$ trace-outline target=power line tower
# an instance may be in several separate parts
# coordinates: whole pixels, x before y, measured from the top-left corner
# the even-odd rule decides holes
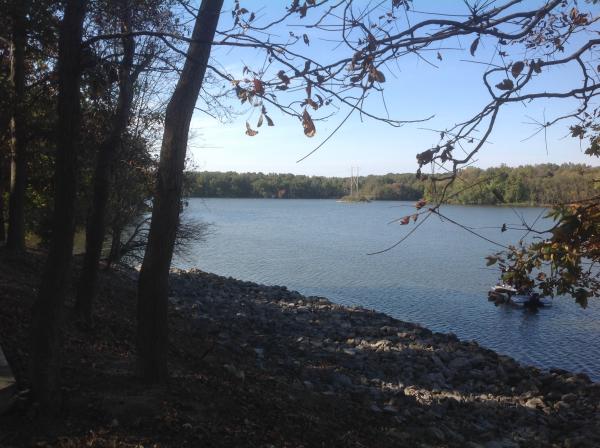
[[[359,186],[359,167],[355,167],[351,166],[350,188],[350,196],[354,196],[354,191],[358,196]]]

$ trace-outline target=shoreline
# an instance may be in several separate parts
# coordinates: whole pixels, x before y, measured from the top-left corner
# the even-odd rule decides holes
[[[417,406],[409,412],[423,412],[419,418],[436,421],[441,415],[446,426],[428,428],[439,442],[457,446],[466,442],[465,431],[472,436],[494,433],[494,440],[476,446],[516,446],[521,436],[531,444],[522,446],[543,446],[562,438],[559,428],[572,418],[587,420],[588,425],[579,426],[579,435],[574,446],[593,446],[600,443],[600,383],[594,383],[584,374],[575,374],[559,369],[542,370],[535,367],[522,365],[512,358],[481,347],[475,341],[461,341],[453,334],[436,333],[417,324],[400,321],[382,313],[358,307],[348,307],[336,304],[323,297],[306,296],[282,286],[268,286],[193,270],[173,270],[171,303],[180,310],[191,314],[201,326],[230,319],[231,332],[219,333],[217,343],[228,345],[244,334],[251,334],[243,346],[254,357],[259,368],[276,369],[293,378],[293,384],[307,393],[359,396],[366,412],[391,415],[402,423],[407,417],[406,406]],[[474,418],[461,411],[449,412],[462,406],[476,406],[480,411]],[[277,335],[277,343],[268,335]]]
[[[413,203],[418,200],[412,199],[381,199],[371,198],[367,201],[345,201],[338,197],[324,198],[295,198],[259,197],[215,197],[191,196],[185,199],[187,200],[194,199],[204,200],[209,199],[221,199],[226,200],[230,199],[247,200],[265,200],[288,201],[300,201],[304,200],[325,201],[331,201],[349,203],[361,203],[380,202],[384,203],[389,202],[408,202]],[[445,202],[441,204],[444,205],[474,207],[495,207],[502,208],[507,207],[530,208],[548,208],[555,206],[551,204],[512,203],[492,204],[461,203]]]
[[[448,334],[436,333],[416,324],[399,321],[385,314],[361,308],[340,306],[322,297],[306,296],[282,286],[266,286],[193,270],[172,270],[169,303],[169,382],[149,389],[134,376],[135,358],[136,270],[127,268],[101,272],[94,328],[88,330],[66,320],[64,331],[64,362],[61,374],[63,401],[51,430],[38,425],[34,410],[19,401],[0,421],[0,445],[12,447],[38,446],[61,447],[81,446],[234,447],[423,447],[513,448],[522,447],[600,447],[600,383],[593,383],[585,375],[523,366],[511,358]],[[31,305],[36,295],[35,274],[43,263],[42,254],[32,252],[17,260],[0,253],[0,341],[22,391],[28,387],[28,329]]]
[[[402,319],[394,316],[388,312],[366,307],[359,304],[345,304],[325,296],[308,294],[289,288],[285,285],[260,283],[252,280],[244,280],[233,276],[217,274],[193,267],[172,267],[170,271],[171,280],[176,286],[172,285],[173,293],[169,298],[172,304],[181,307],[190,300],[201,299],[201,293],[195,294],[186,287],[180,290],[181,276],[191,278],[192,283],[199,280],[194,277],[219,279],[218,282],[235,285],[242,288],[247,288],[251,291],[262,291],[268,295],[276,296],[278,292],[294,300],[304,300],[309,303],[316,300],[349,312],[361,311],[367,313],[384,316],[403,325],[407,325],[428,331],[433,334],[446,336],[450,339],[478,346],[485,350],[491,351],[502,357],[511,358],[523,368],[531,368],[543,373],[562,372],[588,379],[590,382],[600,384],[600,379],[596,379],[587,372],[573,370],[563,366],[561,367],[553,365],[547,366],[538,365],[520,360],[510,353],[499,351],[478,341],[476,337],[468,338],[462,338],[452,331],[438,330],[429,327],[426,323]],[[133,269],[135,275],[139,275],[139,265]],[[518,310],[523,312],[523,307]],[[182,292],[183,296],[179,297]]]

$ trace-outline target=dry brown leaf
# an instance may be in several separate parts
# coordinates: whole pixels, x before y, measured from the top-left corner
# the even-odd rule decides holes
[[[307,110],[305,109],[303,113],[302,120],[305,135],[308,137],[313,137],[316,133],[316,129],[313,121]]]
[[[258,131],[252,129],[249,124],[250,123],[246,122],[246,135],[247,135],[252,137],[257,135],[258,133]]]
[[[523,70],[525,66],[524,62],[523,61],[514,62],[511,68],[511,73],[514,78],[516,78],[520,75]]]
[[[512,80],[508,79],[504,79],[501,83],[497,84],[496,87],[497,88],[501,90],[505,90],[506,91],[511,90],[514,88],[514,84]]]
[[[283,70],[280,70],[277,74],[277,75],[282,82],[286,85],[287,85],[290,83],[290,79],[285,73]]]
[[[306,101],[307,104],[311,106],[314,110],[316,110],[320,107],[319,106],[315,101],[310,98],[309,97]]]
[[[254,86],[254,90],[256,94],[260,95],[264,95],[265,92],[264,87],[264,86],[261,80],[257,79],[254,79],[253,82]]]
[[[308,7],[306,1],[299,9],[300,14],[300,18],[304,18],[306,16]]]
[[[384,83],[386,79],[385,78],[384,74],[375,68],[374,67],[371,69],[370,76],[371,80],[376,81],[380,83]]]
[[[470,47],[470,53],[473,57],[474,56],[479,44],[480,39],[478,36],[473,42]]]

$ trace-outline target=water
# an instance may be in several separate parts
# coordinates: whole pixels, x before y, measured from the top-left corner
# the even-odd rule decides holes
[[[557,367],[586,374],[600,381],[600,302],[592,300],[588,309],[582,309],[569,298],[556,298],[553,307],[535,312],[494,305],[487,301],[487,290],[497,281],[498,270],[485,267],[484,257],[500,249],[491,243],[475,237],[463,229],[432,216],[407,240],[394,249],[379,255],[366,254],[389,247],[414,227],[414,223],[404,226],[387,223],[391,220],[413,212],[412,202],[376,202],[365,204],[344,204],[328,200],[206,199],[192,199],[183,219],[199,219],[213,223],[213,233],[186,256],[174,260],[179,267],[195,267],[218,274],[266,284],[285,285],[307,295],[321,295],[344,305],[357,305],[382,311],[402,320],[417,322],[435,331],[452,332],[462,339],[475,339],[482,345],[511,356],[524,363],[546,368]],[[502,223],[519,224],[515,211],[511,208],[444,206],[442,213],[503,244],[516,242],[523,232],[509,231],[502,234],[498,228]],[[540,213],[540,208],[518,208],[519,212],[531,223]]]

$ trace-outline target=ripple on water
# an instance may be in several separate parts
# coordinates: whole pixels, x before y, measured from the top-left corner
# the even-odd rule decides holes
[[[357,305],[382,311],[402,320],[417,322],[435,331],[452,332],[462,339],[474,339],[484,346],[512,356],[522,362],[546,368],[557,367],[585,373],[600,381],[600,304],[593,301],[585,311],[568,299],[556,299],[554,307],[533,312],[494,305],[486,300],[487,288],[497,280],[497,270],[485,269],[484,257],[498,249],[447,223],[432,218],[398,248],[377,256],[366,256],[368,252],[387,247],[405,234],[407,227],[385,224],[406,211],[408,203],[374,203],[349,206],[332,201],[304,200],[284,201],[270,200],[192,199],[183,219],[201,219],[214,223],[215,233],[190,256],[174,261],[180,267],[196,267],[219,274],[262,283],[285,285],[306,294],[325,296],[344,305]],[[512,210],[502,208],[449,206],[443,211],[452,218],[475,227],[498,226],[515,220]],[[489,237],[504,243],[513,242],[522,235],[491,230],[481,230]],[[541,209],[526,208],[518,210],[526,217],[537,217]]]

